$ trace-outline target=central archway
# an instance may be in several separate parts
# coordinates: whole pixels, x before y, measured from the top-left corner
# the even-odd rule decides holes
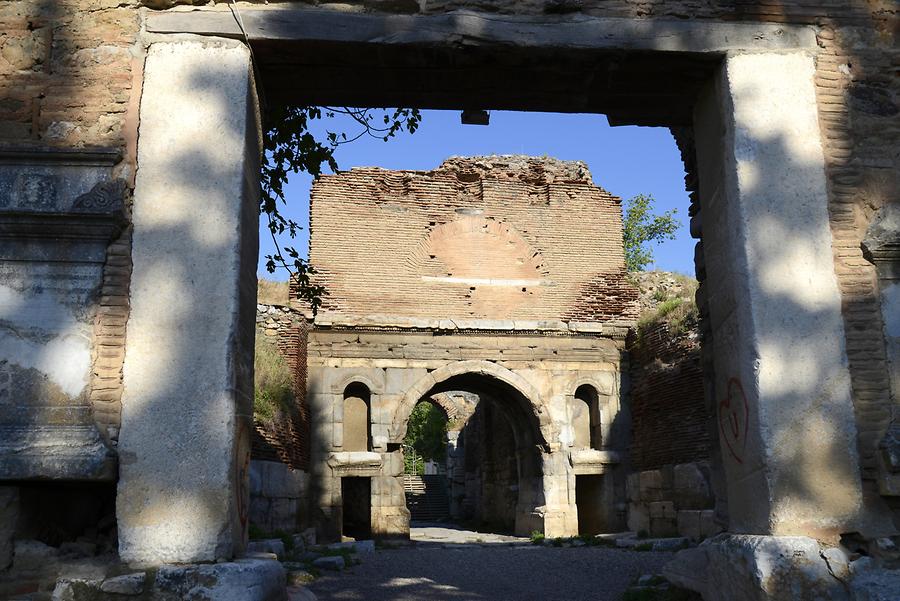
[[[479,385],[497,391],[506,392],[527,416],[531,427],[535,430],[537,444],[549,450],[554,439],[549,413],[541,399],[539,392],[525,379],[502,365],[487,360],[466,360],[452,363],[431,372],[417,381],[403,396],[394,417],[389,433],[389,442],[400,444],[405,436],[410,415],[418,402],[432,394],[457,390],[465,390],[466,386]]]
[[[430,372],[406,391],[396,411],[390,432],[392,442],[403,441],[413,409],[420,402],[440,403],[440,399],[458,394],[477,395],[477,407],[453,424],[456,465],[446,475],[451,504],[458,512],[452,517],[467,519],[495,530],[527,535],[536,530],[543,531],[547,504],[545,466],[552,436],[549,416],[536,389],[522,377],[496,363],[478,360],[457,362]]]

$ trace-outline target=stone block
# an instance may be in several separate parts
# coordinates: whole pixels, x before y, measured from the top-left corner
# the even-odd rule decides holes
[[[672,499],[679,509],[705,509],[711,507],[714,501],[712,497],[708,481],[704,473],[696,463],[677,464],[673,468],[673,494]]]
[[[677,529],[680,536],[697,539],[701,537],[701,510],[677,510]]]
[[[133,211],[132,274],[119,441],[120,471],[116,498],[120,557],[133,564],[185,563],[226,559],[243,551],[245,533],[240,517],[249,511],[248,481],[252,403],[252,340],[256,299],[241,291],[240,283],[253,280],[256,269],[258,176],[257,135],[249,50],[242,44],[219,40],[213,43],[186,41],[151,44],[145,63]],[[203,198],[203,211],[197,211],[197,198]]]
[[[651,518],[662,518],[674,520],[676,519],[676,513],[674,504],[670,501],[658,501],[656,502],[652,502],[648,504],[649,514]]]
[[[700,534],[704,537],[709,537],[720,533],[722,530],[721,526],[716,522],[714,510],[702,510],[700,513]]]
[[[782,537],[722,534],[704,542],[698,547],[681,551],[663,568],[663,575],[675,585],[700,593],[705,601],[733,601],[739,599],[752,599],[756,601],[780,601],[788,599],[813,599],[824,601],[847,601],[849,597],[845,582],[832,575],[827,562],[821,555],[824,551],[814,539],[803,537]],[[867,597],[858,596],[853,598],[861,601]]]
[[[649,532],[652,537],[674,537],[678,536],[678,530],[676,521],[674,517],[670,518],[656,518],[650,517],[650,530]]]
[[[640,472],[634,472],[627,475],[626,482],[627,498],[629,501],[636,502],[641,500],[640,493]]]
[[[645,502],[659,501],[663,501],[663,478],[662,473],[658,470],[648,470],[640,472],[639,481],[640,499]]]
[[[319,557],[313,561],[313,566],[320,569],[336,571],[342,570],[345,566],[345,559],[341,556],[327,556],[323,557]]]
[[[649,533],[650,529],[650,519],[648,510],[646,505],[642,503],[629,503],[628,507],[627,522],[627,526],[630,531],[638,533],[640,532]]]
[[[284,542],[280,539],[265,539],[261,540],[250,540],[245,551],[248,553],[273,553],[277,558],[282,559],[285,557],[285,549]]]
[[[107,579],[100,586],[100,590],[103,592],[129,596],[134,596],[139,595],[143,592],[146,576],[144,572],[137,572],[139,573],[128,574]]]
[[[284,570],[278,562],[273,560],[244,559],[236,561],[213,564],[164,565],[160,567],[154,580],[147,581],[143,572],[105,579],[63,579],[58,581],[53,592],[53,599],[68,601],[92,601],[120,596],[139,596],[155,599],[214,599],[218,601],[285,601],[286,580]]]

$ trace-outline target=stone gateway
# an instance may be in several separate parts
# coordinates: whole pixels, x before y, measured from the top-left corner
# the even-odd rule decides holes
[[[90,544],[134,565],[222,561],[229,578],[270,568],[226,562],[245,553],[248,527],[260,138],[270,110],[284,104],[588,112],[606,115],[611,123],[670,127],[684,158],[696,257],[711,483],[726,530],[689,559],[695,587],[710,599],[844,598],[875,582],[890,564],[900,515],[900,391],[897,313],[898,234],[897,9],[895,2],[742,1],[654,2],[631,0],[252,2],[221,3],[189,0],[26,0],[0,4],[0,475],[0,581],[36,555],[90,534]],[[359,171],[321,180],[314,199],[314,235],[360,220],[350,206],[327,209],[327,187],[351,180],[370,205],[377,237],[314,251],[335,297],[309,334],[310,505],[316,523],[338,535],[346,508],[341,490],[369,491],[372,533],[403,535],[408,519],[399,482],[400,445],[409,413],[419,401],[433,402],[460,421],[459,435],[483,476],[456,498],[517,529],[573,534],[583,520],[616,528],[626,503],[622,432],[628,430],[622,337],[630,316],[622,276],[612,239],[572,237],[585,213],[560,211],[591,199],[604,228],[615,228],[614,202],[570,167],[502,166],[513,176],[495,182],[496,168],[454,160],[426,174]],[[838,546],[870,557],[868,572],[831,578]],[[506,463],[487,452],[481,433],[498,425]],[[353,267],[376,289],[342,287],[337,270]],[[578,491],[599,500],[606,513],[581,517]],[[536,214],[560,235],[549,245],[529,219]],[[496,213],[504,189],[516,214]],[[463,461],[458,474],[469,484],[473,462]]]

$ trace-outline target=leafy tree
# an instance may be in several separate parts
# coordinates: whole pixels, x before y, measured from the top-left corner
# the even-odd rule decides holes
[[[661,215],[653,214],[653,206],[654,200],[652,195],[640,194],[623,202],[624,215],[623,222],[623,237],[626,267],[630,271],[643,271],[646,266],[652,262],[653,258],[651,243],[660,243],[667,239],[675,239],[675,234],[681,226],[680,221],[674,217],[678,209],[670,210]]]
[[[447,421],[443,413],[430,402],[420,402],[413,410],[410,416],[404,444],[407,448],[415,449],[416,453],[426,460],[433,460],[439,462],[444,462],[446,450]]]
[[[309,277],[316,273],[312,265],[292,246],[281,247],[278,238],[286,232],[293,239],[301,228],[295,221],[285,218],[279,211],[280,204],[286,204],[284,189],[289,173],[306,172],[315,177],[321,174],[322,166],[326,164],[333,172],[339,169],[334,154],[338,147],[367,136],[387,141],[403,131],[414,133],[419,126],[421,115],[417,109],[399,108],[392,111],[349,108],[294,106],[285,106],[269,113],[268,125],[264,132],[261,183],[260,214],[265,215],[276,250],[274,254],[266,256],[266,269],[273,274],[277,267],[285,268],[299,284],[299,295],[309,303],[314,312],[321,306],[322,298],[327,292],[321,285],[314,285]],[[312,121],[324,118],[333,118],[339,114],[347,116],[358,126],[358,131],[349,133],[326,131],[325,139],[317,139],[309,130]]]

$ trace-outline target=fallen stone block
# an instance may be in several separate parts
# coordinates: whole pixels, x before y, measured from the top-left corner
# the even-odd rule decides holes
[[[330,544],[327,548],[333,550],[346,549],[358,554],[371,554],[375,552],[375,547],[374,540],[363,540],[361,541],[350,541]]]
[[[681,551],[664,567],[663,574],[674,585],[700,593],[706,601],[733,601],[739,599],[751,599],[755,601],[780,601],[790,599],[813,599],[824,601],[846,601],[850,598],[845,583],[833,575],[818,542],[811,538],[796,536],[779,537],[771,536],[722,534],[706,541],[696,548]],[[852,601],[862,601],[866,597],[858,597]],[[882,601],[877,596],[873,600]]]
[[[327,570],[338,571],[344,569],[345,565],[345,559],[341,556],[326,556],[324,557],[319,557],[313,561],[312,565],[317,568]]]
[[[255,540],[249,541],[246,549],[247,553],[270,553],[274,554],[280,559],[285,557],[285,549],[284,542],[280,539],[265,539],[261,540]]]
[[[286,601],[286,578],[284,570],[276,560],[240,559],[235,561],[215,564],[164,566],[159,568],[154,584],[154,592],[180,595],[184,598],[195,599],[214,599],[218,601]]]
[[[688,539],[683,537],[678,538],[669,538],[656,540],[652,544],[652,550],[659,552],[677,551],[678,550],[683,549],[689,545]]]
[[[139,595],[143,592],[145,583],[145,572],[139,572],[110,578],[104,581],[99,587],[102,592],[124,595]]]

